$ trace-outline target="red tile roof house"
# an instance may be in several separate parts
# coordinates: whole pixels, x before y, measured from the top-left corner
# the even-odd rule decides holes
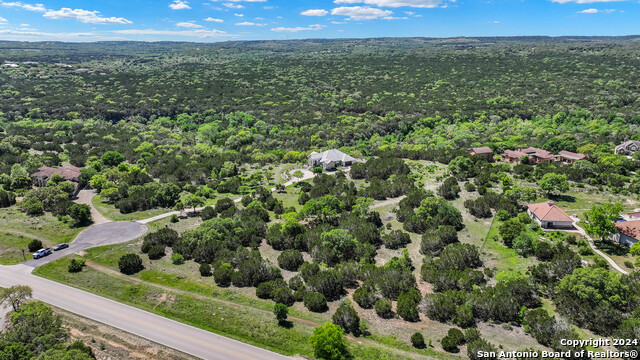
[[[503,161],[511,163],[515,163],[519,164],[521,162],[521,158],[524,156],[528,156],[529,155],[519,150],[505,150],[501,158],[502,160]]]
[[[640,238],[640,220],[635,220],[631,221],[625,221],[617,222],[614,224],[619,233],[611,235],[612,240],[624,245],[631,247],[633,244],[637,243]]]
[[[540,203],[532,204],[528,205],[528,213],[542,228],[549,229],[572,229],[575,221],[552,201],[548,201]]]
[[[585,159],[586,156],[583,154],[575,153],[567,151],[560,151],[558,155],[556,156],[556,160],[560,161],[566,164],[571,164],[577,161]]]
[[[59,174],[64,181],[69,181],[77,183],[79,182],[79,178],[81,174],[80,169],[74,166],[69,165],[56,168],[49,167],[43,166],[38,169],[39,171],[31,175],[31,177],[36,179],[38,186],[45,186],[53,174]]]
[[[476,147],[474,148],[469,148],[468,150],[469,154],[473,156],[476,155],[483,157],[488,161],[493,161],[493,156],[494,154],[490,147]]]
[[[550,152],[542,149],[531,147],[528,148],[519,150],[530,156],[531,159],[537,163],[543,162],[546,161],[551,161],[555,160],[556,157]]]

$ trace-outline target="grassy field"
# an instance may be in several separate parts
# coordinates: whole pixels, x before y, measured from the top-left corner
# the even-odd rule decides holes
[[[181,266],[169,265],[168,257],[150,264],[145,262],[146,269],[132,278],[87,266],[82,272],[75,274],[68,273],[67,268],[70,258],[66,257],[45,265],[35,270],[35,274],[64,283],[204,329],[288,355],[298,354],[308,356],[313,355],[308,339],[314,327],[330,319],[328,313],[312,316],[295,306],[290,310],[290,326],[279,326],[272,313],[273,303],[265,300],[252,299],[233,289],[225,289],[217,287],[211,278],[204,278],[200,281],[194,281],[193,274],[197,269],[197,264],[186,264]],[[432,349],[416,350],[405,344],[399,348],[391,345],[391,337],[383,337],[384,341],[373,337],[367,338],[350,339],[349,348],[355,359],[410,359],[455,358],[449,355],[437,352]],[[106,266],[112,265],[121,254],[128,251],[127,246],[137,246],[128,243],[123,250],[116,247],[107,247],[92,249],[83,257]],[[175,268],[169,273],[155,270],[156,267]],[[178,279],[177,273],[189,274],[190,278]]]
[[[21,235],[5,232],[0,232],[0,264],[5,265],[11,265],[20,263],[24,261],[23,254],[27,260],[31,258],[31,254],[28,249],[28,245],[33,239],[33,238]],[[43,242],[43,247],[49,247],[53,244],[50,242]]]
[[[104,216],[108,219],[114,221],[125,221],[140,220],[145,219],[168,212],[173,210],[172,209],[160,208],[126,214],[121,214],[119,210],[113,204],[103,203],[100,195],[97,195],[92,198],[92,205]]]
[[[0,228],[4,231],[8,230],[13,233],[22,234],[43,240],[47,240],[53,243],[67,242],[71,242],[84,227],[74,228],[70,228],[68,225],[61,222],[54,216],[49,213],[37,217],[27,216],[15,206],[3,209],[0,209]]]

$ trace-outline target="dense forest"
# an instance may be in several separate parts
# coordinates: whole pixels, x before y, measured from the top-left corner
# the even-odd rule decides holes
[[[480,333],[478,325],[500,323],[505,331],[517,327],[546,349],[568,350],[559,340],[584,338],[587,330],[599,336],[634,337],[640,323],[639,260],[639,246],[621,250],[606,239],[624,209],[633,210],[640,193],[640,151],[632,156],[614,154],[614,147],[626,140],[640,140],[640,37],[524,38],[426,38],[236,42],[210,44],[111,42],[85,44],[0,42],[0,64],[14,64],[0,68],[0,206],[34,218],[48,216],[77,229],[91,224],[90,205],[72,203],[75,190],[90,187],[100,199],[91,204],[132,216],[145,211],[193,210],[191,218],[177,216],[140,239],[134,249],[108,264],[131,276],[140,276],[168,256],[175,267],[188,262],[197,264],[199,278],[207,279],[219,289],[249,290],[253,297],[290,307],[301,302],[296,314],[318,318],[331,310],[333,323],[315,330],[365,336],[384,332],[380,319],[403,319],[394,330],[428,319],[449,330],[438,346],[455,354],[463,345],[472,359],[477,350],[492,351],[500,335]],[[580,233],[546,232],[527,214],[527,204],[551,199],[572,204],[589,232],[616,252],[631,274],[614,272]],[[578,161],[537,163],[525,155],[516,165],[468,153],[468,147],[488,146],[494,154],[535,145],[554,154],[564,150],[584,154]],[[310,152],[338,148],[360,159],[347,170],[327,173],[322,168],[302,169]],[[77,166],[78,179],[47,178],[47,184],[36,184],[31,175],[43,166],[56,167]],[[73,258],[68,272],[85,277],[84,261]],[[434,347],[416,331],[410,339],[414,348]],[[377,322],[369,329],[363,314]],[[637,350],[637,343],[617,349]],[[303,169],[313,175],[301,181]]]

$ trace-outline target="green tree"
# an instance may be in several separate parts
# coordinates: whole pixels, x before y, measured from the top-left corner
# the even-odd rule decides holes
[[[513,243],[514,239],[518,237],[525,229],[524,225],[517,220],[518,219],[513,218],[506,221],[499,226],[499,232],[506,246],[511,248]]]
[[[75,203],[68,208],[68,213],[70,217],[71,217],[73,221],[72,226],[82,226],[90,224],[92,221],[91,209],[89,205],[83,204],[79,204]]]
[[[28,215],[33,215],[31,216],[40,215],[44,213],[44,207],[43,202],[34,197],[28,197],[19,203],[19,207]]]
[[[118,265],[120,270],[123,274],[130,275],[134,274],[144,269],[144,267],[142,263],[142,259],[136,254],[130,253],[122,256],[118,261]]]
[[[108,151],[103,154],[102,158],[102,162],[104,165],[111,166],[116,166],[123,162],[124,158],[123,155],[116,151]]]
[[[204,199],[201,197],[197,196],[193,194],[188,194],[181,200],[182,204],[184,204],[184,207],[191,207],[193,208],[193,212],[195,212],[197,207],[204,205]]]
[[[326,195],[321,198],[310,200],[305,204],[300,214],[306,217],[312,216],[316,216],[320,218],[324,221],[336,216],[344,210],[345,204],[336,197],[332,195]]]
[[[617,232],[614,223],[619,217],[623,209],[622,205],[618,203],[614,204],[609,203],[599,206],[595,206],[584,214],[585,218],[584,226],[587,233],[591,235],[600,237],[600,239],[604,241],[612,234]]]
[[[2,289],[0,292],[0,303],[5,307],[11,306],[15,312],[17,311],[21,304],[26,300],[32,297],[32,291],[30,287],[26,286],[21,286],[17,285],[11,287]]]
[[[537,183],[541,190],[546,191],[548,195],[558,192],[565,192],[569,190],[569,185],[567,181],[567,176],[563,174],[547,173]]]
[[[314,350],[314,356],[319,359],[328,360],[345,360],[350,356],[346,344],[346,340],[343,329],[340,326],[327,322],[322,326],[314,328],[313,333],[310,339],[311,344]]]
[[[35,252],[38,250],[43,248],[43,242],[37,239],[34,239],[30,241],[28,245],[28,250],[31,252]]]
[[[287,319],[288,315],[288,308],[285,304],[281,303],[276,303],[273,311],[276,318],[279,323],[282,323]]]
[[[332,322],[337,325],[343,328],[347,333],[351,333],[355,335],[359,335],[359,327],[360,319],[357,313],[349,300],[343,300],[340,304],[335,312],[332,317]]]

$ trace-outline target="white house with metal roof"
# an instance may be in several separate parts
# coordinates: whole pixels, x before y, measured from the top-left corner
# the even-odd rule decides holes
[[[331,149],[320,153],[313,151],[308,157],[308,166],[313,167],[321,166],[325,169],[333,169],[342,166],[349,166],[353,164],[356,160],[356,159],[336,149]]]

